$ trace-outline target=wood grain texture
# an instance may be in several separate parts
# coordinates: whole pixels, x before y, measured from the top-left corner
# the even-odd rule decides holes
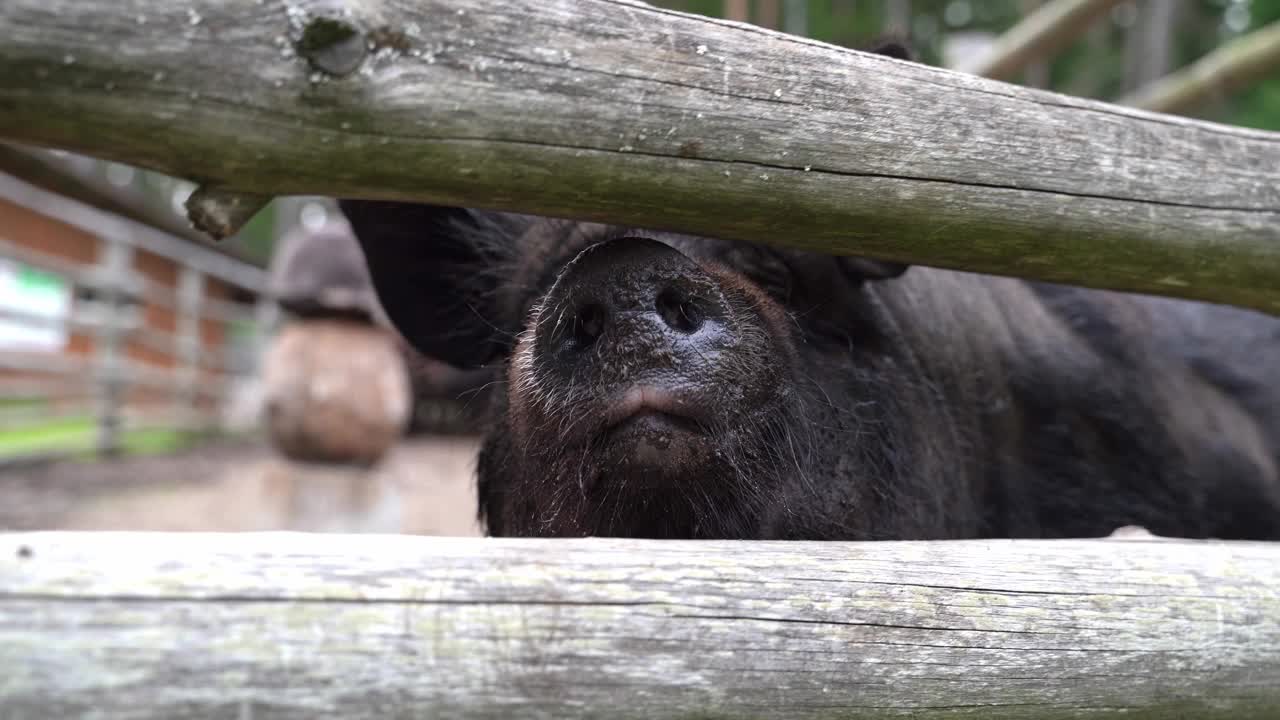
[[[1148,540],[828,543],[466,539],[286,534],[33,533],[0,535],[0,705],[11,718],[555,718],[1103,718],[1264,720],[1280,714],[1280,545]]]
[[[302,193],[423,200],[609,221],[1038,279],[1207,299],[1280,313],[1280,136],[1077,99],[834,47],[738,23],[687,15],[625,0],[192,0],[172,4],[153,0],[5,0],[0,12],[0,137],[79,151],[141,165],[233,191],[271,195]],[[355,70],[335,77],[311,64],[326,37],[335,17],[371,45]]]

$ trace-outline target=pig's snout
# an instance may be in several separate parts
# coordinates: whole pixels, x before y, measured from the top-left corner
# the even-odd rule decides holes
[[[544,302],[537,329],[538,355],[558,367],[577,371],[588,370],[600,380],[622,382],[652,380],[684,384],[713,370],[723,352],[735,345],[726,298],[716,280],[683,254],[662,242],[638,238],[623,238],[588,247],[566,267]],[[642,377],[650,370],[659,377]],[[660,377],[672,372],[676,377]]]

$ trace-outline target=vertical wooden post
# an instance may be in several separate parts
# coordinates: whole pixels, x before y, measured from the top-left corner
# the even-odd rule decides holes
[[[253,362],[255,369],[260,368],[262,359],[281,319],[280,309],[274,298],[264,294],[259,297],[255,307],[255,332],[256,338]]]
[[[205,279],[203,274],[191,267],[183,266],[178,277],[177,352],[179,362],[177,391],[175,395],[175,418],[187,429],[196,429],[201,423],[202,414],[199,407],[198,384],[200,380],[200,361],[202,353],[200,306],[204,292]]]
[[[1124,88],[1127,93],[1151,83],[1169,73],[1172,69],[1174,33],[1178,22],[1180,3],[1169,0],[1145,0],[1139,3],[1137,17],[1126,31],[1125,44]]]
[[[260,371],[261,361],[281,319],[280,309],[269,289],[265,289],[260,293],[255,309],[255,323],[256,345],[253,360],[255,371]],[[300,215],[304,200],[296,196],[278,197],[273,201],[276,207],[274,219],[273,239],[276,243],[300,222]]]
[[[781,17],[780,0],[755,0],[755,24],[764,27],[772,29],[779,29]]]
[[[1031,63],[1023,70],[1023,84],[1030,87],[1041,88],[1048,88],[1050,80],[1050,60],[1042,58]],[[1020,0],[1019,5],[1020,12],[1023,17],[1033,14],[1041,5],[1043,0]]]
[[[96,286],[99,296],[100,316],[94,326],[94,362],[97,408],[97,429],[96,448],[99,454],[107,456],[117,455],[121,447],[120,441],[123,397],[129,369],[124,345],[130,321],[125,315],[134,278],[132,273],[133,249],[131,245],[114,238],[102,237],[100,241],[100,255]]]
[[[886,34],[909,40],[912,33],[912,9],[910,0],[887,0],[885,11],[885,18],[884,29]]]
[[[808,37],[808,6],[809,0],[784,0],[783,29],[785,33],[804,37]]]
[[[731,20],[745,22],[749,21],[749,5],[748,0],[724,0],[724,18]]]

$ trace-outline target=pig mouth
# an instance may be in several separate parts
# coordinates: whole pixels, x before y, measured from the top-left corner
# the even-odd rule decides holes
[[[701,425],[691,418],[656,410],[644,409],[608,426],[606,432],[609,437],[615,438],[637,434],[675,434],[698,435],[704,434]]]
[[[671,390],[653,386],[636,386],[625,391],[617,401],[609,404],[604,413],[604,430],[609,433],[640,426],[664,427],[692,434],[704,434],[705,412],[687,396]]]
[[[628,389],[606,407],[603,413],[599,447],[615,469],[631,468],[641,470],[659,471],[660,475],[679,474],[696,458],[702,456],[710,440],[705,409],[687,394],[654,386],[636,386]]]

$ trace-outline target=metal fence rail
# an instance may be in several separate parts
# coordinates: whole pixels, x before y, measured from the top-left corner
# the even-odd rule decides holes
[[[48,192],[0,172],[0,199],[72,226],[97,238],[97,261],[85,264],[24,244],[0,227],[0,257],[58,277],[72,289],[71,309],[64,316],[54,317],[19,308],[0,308],[0,321],[21,327],[60,328],[92,339],[89,354],[0,350],[0,399],[16,401],[0,410],[0,432],[67,418],[92,416],[97,434],[90,449],[106,455],[120,451],[124,431],[145,427],[167,427],[194,430],[219,430],[222,411],[238,383],[256,374],[256,361],[280,314],[266,290],[266,271],[133,221]],[[178,270],[173,288],[143,275],[138,268],[139,252],[173,262]],[[209,296],[213,282],[245,291],[258,300],[244,302]],[[173,328],[148,323],[148,312],[158,309],[173,315]],[[210,326],[220,329],[218,342],[210,342],[206,334]],[[135,357],[139,351],[160,359],[150,363]],[[237,346],[247,330],[247,349]]]

